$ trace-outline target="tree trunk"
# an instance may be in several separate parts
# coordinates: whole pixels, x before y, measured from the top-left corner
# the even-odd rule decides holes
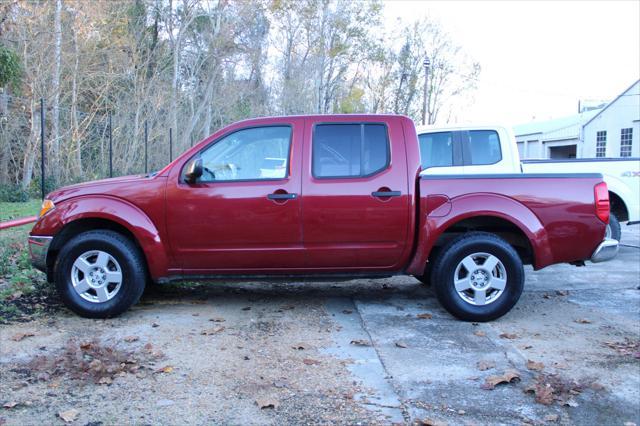
[[[52,139],[51,144],[53,173],[54,181],[58,184],[60,180],[60,164],[59,121],[59,110],[61,59],[61,18],[62,0],[56,0],[56,5],[54,17],[55,38],[54,47],[54,67],[52,85],[53,98],[52,107]]]

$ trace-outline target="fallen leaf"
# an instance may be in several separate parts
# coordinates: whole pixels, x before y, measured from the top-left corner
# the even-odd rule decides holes
[[[13,408],[20,404],[19,402],[11,401],[13,402],[8,402],[3,405],[4,408],[9,409]]]
[[[305,365],[317,365],[321,363],[320,361],[312,359],[306,358],[302,360]]]
[[[485,383],[480,388],[487,390],[491,390],[495,388],[498,384],[507,383],[511,383],[521,380],[518,372],[514,370],[507,370],[501,375],[488,376],[485,380]]]
[[[408,348],[408,346],[405,342],[401,341],[397,341],[396,343],[395,341],[395,346],[401,348]]]
[[[537,383],[530,386],[524,391],[530,393],[534,393],[536,402],[545,405],[550,405],[555,401],[554,392],[554,388],[549,384],[541,383]]]
[[[80,344],[80,349],[84,351],[88,351],[88,350],[92,349],[93,346],[91,342],[84,342]]]
[[[541,362],[536,362],[532,360],[528,360],[526,365],[527,369],[537,371],[542,371],[544,368],[544,364]]]
[[[18,333],[12,336],[11,338],[12,340],[17,342],[29,337],[35,336],[36,335],[32,332],[27,332],[23,333]]]
[[[128,336],[124,338],[125,342],[130,342],[128,343],[134,342],[139,340],[139,337],[137,336]]]
[[[501,338],[514,340],[512,339],[515,339],[519,337],[515,334],[507,333],[502,333],[498,336]]]
[[[350,344],[358,346],[371,346],[369,342],[366,340],[362,339],[358,339],[356,340],[352,340],[350,343]]]
[[[474,336],[475,335],[479,337],[485,337],[486,335],[486,333],[484,331],[478,330],[474,332]]]
[[[581,318],[583,319],[577,319],[573,321],[580,324],[591,324],[591,321],[587,319]]]
[[[217,334],[225,330],[225,327],[223,326],[218,326],[220,327],[216,327],[203,330],[200,334],[203,335],[212,335]]]
[[[417,318],[422,319],[432,319],[432,314],[428,313],[420,313],[422,314],[417,314]]]
[[[544,417],[544,421],[547,422],[556,422],[558,419],[560,417],[556,414],[549,414]]]
[[[69,409],[71,410],[62,411],[58,413],[58,415],[64,422],[69,423],[75,421],[79,413],[79,411],[75,409]]]
[[[445,426],[449,425],[446,422],[434,419],[426,418],[418,421],[419,426]]]
[[[256,403],[260,409],[268,409],[266,408],[276,409],[279,405],[278,401],[272,398],[264,397],[266,398],[258,398],[256,399]]]
[[[109,377],[108,376],[104,376],[98,380],[98,384],[102,384],[109,385],[113,383],[113,380]]]
[[[495,368],[495,362],[491,361],[482,360],[477,363],[477,366],[480,371],[485,371],[489,369]]]
[[[173,367],[168,365],[156,370],[156,373],[164,373],[168,374],[173,372],[174,368]]]
[[[218,323],[225,322],[225,319],[220,317],[216,317],[214,318],[210,318],[209,321]]]
[[[23,295],[23,292],[19,291],[16,292],[10,295],[7,299],[9,301],[15,300],[19,298]]]

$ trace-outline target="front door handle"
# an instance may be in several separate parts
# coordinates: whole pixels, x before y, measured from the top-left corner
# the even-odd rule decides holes
[[[375,191],[370,194],[374,197],[396,197],[401,196],[401,191]]]
[[[284,200],[293,199],[297,198],[297,194],[293,193],[274,193],[266,195],[268,196],[266,197],[271,200]]]

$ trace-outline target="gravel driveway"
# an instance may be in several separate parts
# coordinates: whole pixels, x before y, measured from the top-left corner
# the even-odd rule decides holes
[[[150,424],[410,424],[602,424],[621,425],[640,424],[640,226],[625,228],[620,255],[612,262],[580,268],[562,264],[536,272],[528,270],[525,292],[515,310],[492,323],[475,324],[456,321],[440,308],[429,288],[406,276],[383,280],[315,283],[218,283],[161,287],[148,291],[140,304],[121,317],[110,320],[86,320],[63,309],[30,322],[0,325],[0,425],[60,424],[89,425]]]

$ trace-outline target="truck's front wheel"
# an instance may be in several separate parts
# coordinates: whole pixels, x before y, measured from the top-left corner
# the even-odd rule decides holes
[[[472,232],[451,241],[438,255],[433,264],[431,281],[438,299],[448,312],[460,319],[468,321],[489,321],[500,317],[508,312],[517,302],[523,290],[524,274],[522,262],[515,250],[504,240],[492,234],[481,232]]]
[[[64,245],[57,257],[54,271],[57,290],[66,306],[79,315],[89,318],[106,318],[119,315],[139,300],[145,287],[146,277],[144,258],[135,244],[123,235],[109,230],[99,230],[82,233],[73,238]]]

